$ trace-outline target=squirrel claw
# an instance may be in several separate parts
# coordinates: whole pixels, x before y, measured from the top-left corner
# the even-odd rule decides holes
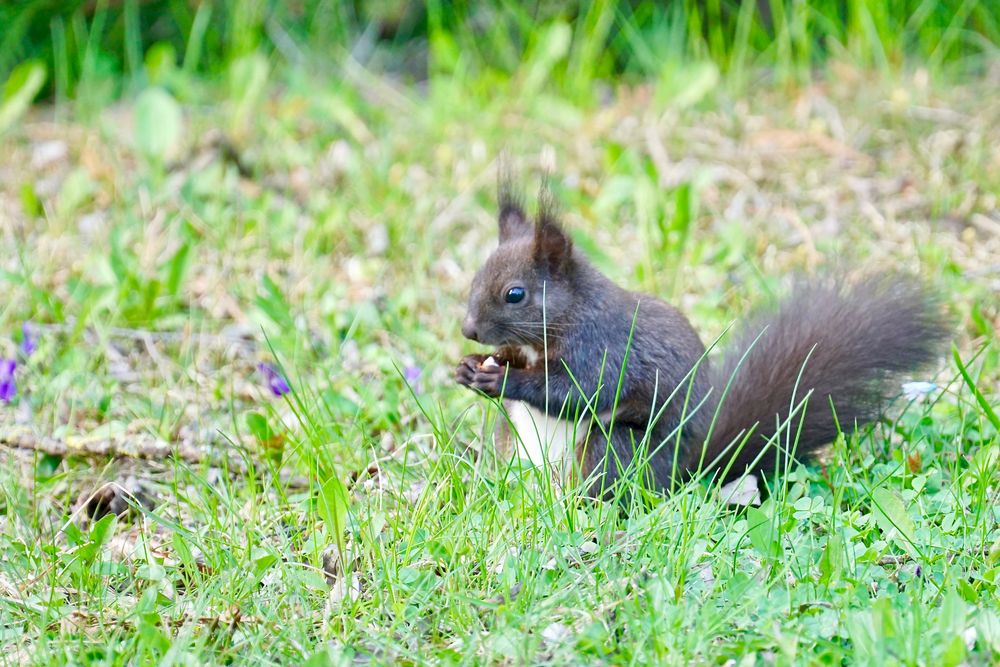
[[[506,367],[502,365],[490,366],[484,366],[483,362],[487,359],[486,355],[468,355],[461,360],[456,370],[455,377],[458,383],[491,397],[499,397],[503,385],[506,372]]]
[[[467,386],[471,386],[476,373],[482,363],[486,359],[485,355],[466,355],[459,363],[456,369],[455,378],[458,383]]]

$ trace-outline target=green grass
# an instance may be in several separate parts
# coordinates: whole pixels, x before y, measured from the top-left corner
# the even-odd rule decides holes
[[[153,14],[129,2],[109,6],[105,19],[70,11],[48,23],[53,40],[26,37],[8,63],[39,55],[51,89],[37,86],[37,67],[22,68],[5,100],[51,92],[52,104],[0,107],[0,190],[0,357],[19,357],[17,398],[0,410],[0,664],[667,663],[992,664],[1000,658],[1000,557],[997,289],[1000,112],[994,99],[996,24],[985,3],[961,3],[951,20],[925,2],[896,15],[854,2],[846,25],[830,19],[833,3],[791,3],[772,41],[730,2],[700,4],[704,12],[642,17],[649,7],[598,3],[584,16],[536,20],[510,3],[503,21],[470,23],[432,3],[425,22],[401,27],[428,38],[429,78],[417,85],[400,76],[416,37],[380,43],[367,67],[346,61],[338,47],[288,19],[286,43],[248,4],[213,5],[213,20],[174,2],[175,37],[146,39]],[[792,469],[759,508],[727,507],[706,482],[622,512],[616,504],[584,501],[540,471],[511,466],[492,451],[495,407],[452,384],[452,367],[474,349],[458,333],[468,282],[495,242],[495,157],[506,149],[530,191],[548,170],[576,244],[618,283],[661,294],[683,309],[709,342],[763,299],[782,292],[793,272],[844,262],[918,271],[946,293],[956,324],[956,350],[939,361],[931,402],[895,401],[875,428],[846,434],[819,463]],[[263,361],[281,366],[294,391],[276,399],[256,366]],[[36,327],[39,348],[27,358],[17,351],[24,321]],[[141,457],[92,454],[107,443]],[[179,450],[178,457],[149,454],[158,442]],[[606,81],[630,83],[602,93]]]
[[[429,72],[463,78],[469,86],[486,89],[526,68],[530,78],[540,70],[523,67],[526,54],[540,68],[553,70],[550,83],[575,98],[592,96],[594,79],[668,77],[681,62],[704,61],[728,73],[728,83],[741,88],[763,67],[780,82],[804,82],[831,57],[888,73],[918,62],[931,68],[981,73],[996,56],[1000,37],[1000,20],[989,1],[973,0],[870,2],[862,0],[680,0],[669,3],[628,0],[518,3],[508,0],[462,3],[389,0],[378,2],[336,2],[315,0],[287,3],[274,0],[207,0],[195,3],[172,0],[69,1],[19,0],[0,6],[0,22],[6,29],[0,44],[0,77],[28,58],[44,62],[52,75],[45,90],[61,99],[84,99],[83,106],[98,108],[102,99],[140,88],[156,77],[167,53],[175,59],[186,74],[219,74],[238,58],[258,51],[298,64],[313,57],[339,61],[348,51],[366,65],[388,69],[407,79],[421,78]]]

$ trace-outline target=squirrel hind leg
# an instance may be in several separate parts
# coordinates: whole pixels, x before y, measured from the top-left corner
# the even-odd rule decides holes
[[[612,425],[606,423],[601,426],[595,424],[577,444],[577,458],[583,479],[587,481],[586,494],[595,499],[609,500],[617,496],[627,501],[630,492],[621,492],[618,487],[623,483],[634,483],[649,491],[662,492],[670,489],[673,458],[661,452],[650,452],[650,446],[643,438],[644,430],[619,423]]]

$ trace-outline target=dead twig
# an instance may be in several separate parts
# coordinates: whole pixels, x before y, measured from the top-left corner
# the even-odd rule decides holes
[[[54,456],[65,457],[80,457],[98,459],[115,458],[140,460],[158,463],[164,463],[172,458],[193,466],[207,465],[227,470],[232,474],[247,476],[252,472],[244,457],[234,451],[219,453],[184,441],[172,443],[144,434],[124,434],[105,437],[69,437],[61,439],[40,435],[29,428],[23,427],[0,428],[0,446],[15,449],[35,451]],[[280,479],[286,487],[294,489],[308,488],[309,480],[282,469]]]
[[[231,332],[205,333],[186,330],[162,331],[117,327],[102,328],[86,327],[83,330],[85,336],[98,338],[105,337],[131,340],[147,344],[151,342],[160,343],[191,343],[199,346],[213,348],[235,346],[250,350],[258,347],[257,341],[244,332]],[[47,324],[34,324],[33,326],[40,332],[67,334],[72,333],[76,328],[76,323],[71,320],[65,323]]]

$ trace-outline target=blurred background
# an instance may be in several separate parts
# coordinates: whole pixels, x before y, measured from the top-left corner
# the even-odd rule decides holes
[[[587,95],[594,79],[632,81],[663,77],[681,62],[706,61],[730,80],[742,81],[767,67],[769,78],[784,83],[807,81],[831,59],[886,72],[919,62],[934,70],[981,71],[995,54],[1000,37],[1000,18],[995,4],[984,0],[902,0],[890,3],[861,0],[701,0],[576,2],[491,0],[472,2],[377,0],[369,2],[230,0],[12,0],[0,6],[0,24],[5,26],[0,48],[0,76],[6,77],[15,66],[29,60],[44,66],[46,75],[39,92],[43,99],[69,100],[91,95],[95,104],[161,81],[169,71],[178,93],[195,78],[223,75],[248,54],[261,54],[273,62],[317,67],[349,57],[360,65],[389,73],[408,83],[425,82],[437,75],[477,77],[485,87],[515,75],[532,57],[545,71],[547,83],[574,95]]]

